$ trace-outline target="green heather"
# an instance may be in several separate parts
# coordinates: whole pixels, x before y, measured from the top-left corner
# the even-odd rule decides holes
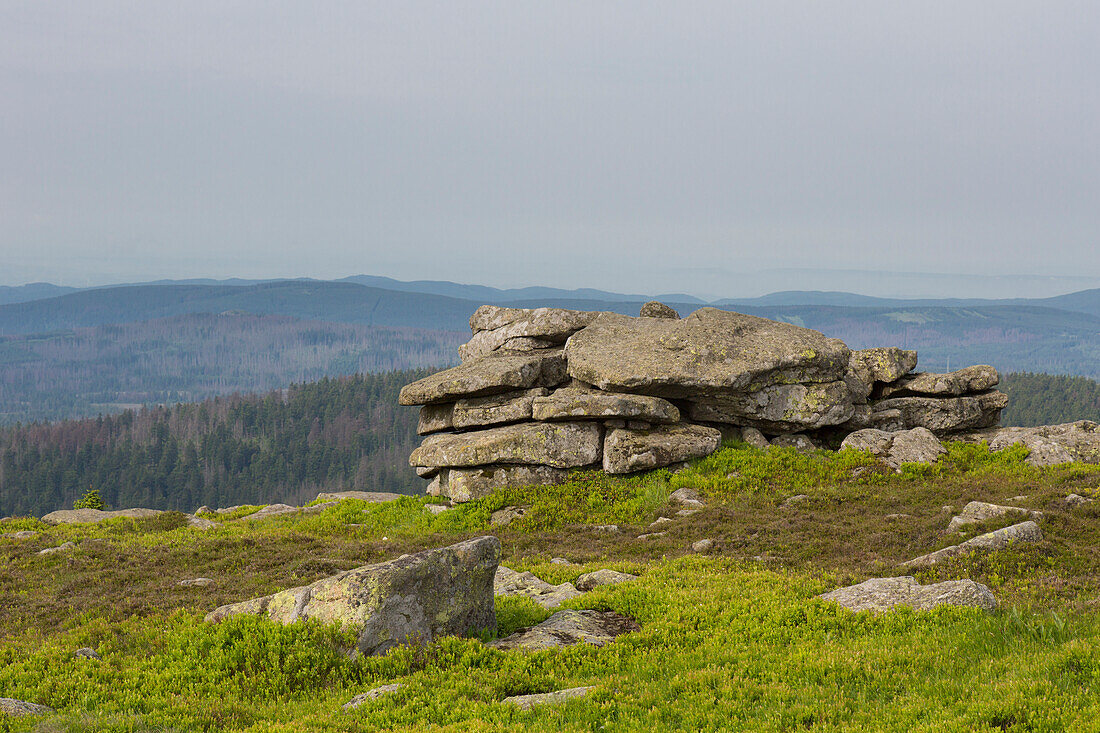
[[[691,730],[791,731],[1100,731],[1100,503],[1068,509],[1059,499],[1070,493],[1091,495],[1100,484],[1100,467],[1075,464],[1043,469],[1029,467],[1022,448],[991,455],[985,447],[953,444],[942,463],[891,473],[860,452],[814,453],[731,444],[676,475],[664,470],[626,479],[581,472],[563,486],[505,490],[435,516],[423,507],[433,499],[408,497],[385,505],[346,501],[321,513],[234,523],[204,533],[187,527],[182,514],[50,528],[30,518],[7,522],[2,531],[41,531],[32,540],[0,540],[0,696],[47,704],[59,712],[39,718],[0,718],[0,730],[34,731]],[[426,648],[400,648],[381,658],[348,658],[352,638],[338,629],[305,622],[284,627],[256,618],[236,617],[212,626],[201,620],[215,606],[313,581],[347,568],[492,532],[502,539],[505,564],[557,584],[603,566],[639,574],[636,582],[596,589],[567,603],[566,607],[617,611],[636,619],[643,628],[603,648],[584,646],[526,654],[488,649],[477,639],[450,638]],[[1043,511],[1044,542],[960,558],[916,575],[921,582],[967,577],[988,585],[1002,604],[997,612],[945,608],[932,612],[853,613],[816,598],[822,592],[871,577],[902,574],[900,562],[957,541],[941,533],[952,513],[971,500],[1006,502]],[[681,486],[694,486],[709,497],[706,509],[674,522],[665,537],[635,540],[657,516],[676,516],[666,497]],[[589,697],[527,712],[499,703],[506,696],[594,685]],[[497,598],[500,636],[550,615],[526,599]],[[346,713],[339,708],[355,694],[396,681],[405,687]],[[489,528],[492,510],[527,503],[531,511],[506,528]],[[715,554],[690,554],[691,541],[707,537],[719,541]],[[102,661],[73,659],[72,652],[87,645],[99,650]],[[40,558],[36,551],[72,540],[78,548]],[[208,587],[179,587],[178,581],[203,575],[216,581]],[[621,524],[619,535],[591,531],[590,524]],[[979,525],[969,536],[1012,523],[1007,518]],[[578,564],[550,564],[559,555]],[[797,493],[809,498],[783,507]]]

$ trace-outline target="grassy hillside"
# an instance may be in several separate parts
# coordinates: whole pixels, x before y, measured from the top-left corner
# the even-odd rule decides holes
[[[28,540],[0,540],[0,695],[47,704],[59,712],[44,719],[8,720],[11,730],[483,731],[680,730],[791,731],[1072,731],[1100,729],[1100,513],[1095,504],[1068,509],[1061,497],[1098,492],[1100,467],[1075,465],[1039,470],[1025,465],[1021,449],[992,456],[980,446],[953,445],[943,464],[890,473],[859,453],[801,455],[788,448],[760,451],[737,443],[674,475],[665,470],[627,479],[580,473],[564,486],[506,490],[435,516],[415,497],[382,506],[349,501],[318,514],[225,525],[204,533],[183,526],[182,515],[53,529],[29,519],[6,523],[3,530],[28,529],[42,533]],[[559,584],[593,568],[610,567],[641,575],[638,581],[596,590],[566,603],[567,607],[617,611],[637,619],[643,629],[602,648],[583,646],[531,654],[488,649],[475,639],[448,639],[421,651],[400,648],[381,658],[349,659],[338,650],[349,641],[339,630],[311,623],[283,627],[246,617],[206,626],[202,614],[220,604],[310,582],[343,569],[493,531],[502,539],[506,564]],[[989,585],[1002,607],[991,614],[967,609],[856,615],[814,597],[822,592],[873,576],[901,574],[900,562],[955,541],[942,534],[952,511],[971,499],[1013,503],[1043,511],[1044,542],[958,558],[916,575],[923,582],[966,577]],[[510,695],[580,686],[595,686],[592,696],[563,705],[522,712],[499,701]],[[497,598],[500,636],[548,615],[526,599]],[[695,486],[709,497],[705,510],[679,518],[665,498],[678,486]],[[403,689],[345,714],[339,707],[357,693],[391,681]],[[488,526],[491,511],[514,503],[531,505],[527,516],[503,529]],[[663,537],[635,540],[657,516],[676,517]],[[687,548],[702,536],[718,540],[718,552],[696,556]],[[42,557],[36,551],[69,540],[79,544],[74,551]],[[95,646],[103,661],[74,660],[74,649]],[[216,579],[209,587],[184,588],[178,581],[200,575]],[[619,523],[619,534],[596,532],[591,525]],[[973,530],[984,531],[1009,523],[993,520]],[[558,555],[577,564],[551,564]]]

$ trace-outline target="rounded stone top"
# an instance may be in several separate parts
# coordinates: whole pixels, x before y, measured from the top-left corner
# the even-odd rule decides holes
[[[649,301],[642,306],[639,315],[641,317],[676,319],[680,318],[679,312],[670,307],[657,301]]]

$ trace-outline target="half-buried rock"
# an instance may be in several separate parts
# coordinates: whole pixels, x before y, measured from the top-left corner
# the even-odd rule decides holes
[[[410,465],[417,467],[466,467],[506,464],[544,465],[559,468],[572,468],[594,464],[600,460],[602,425],[590,422],[575,422],[553,423],[540,422],[517,424],[458,434],[437,433],[428,437],[410,456]]]
[[[636,430],[621,428],[609,430],[604,444],[603,459],[603,470],[611,474],[628,473],[662,467],[675,463],[705,456],[717,450],[721,442],[721,433],[716,429],[699,425],[681,423],[674,425],[660,426],[647,430]]]
[[[503,650],[516,649],[531,651],[569,646],[580,643],[586,643],[601,647],[609,643],[622,634],[639,631],[640,627],[633,619],[611,611],[577,610],[564,610],[556,613],[538,625],[520,630],[507,637],[489,642],[488,646]]]
[[[888,611],[897,606],[907,606],[917,610],[929,610],[941,606],[958,606],[975,607],[990,611],[997,607],[997,601],[987,587],[971,580],[948,581],[924,586],[919,584],[912,576],[871,579],[856,585],[840,588],[819,596],[854,611]]]
[[[498,538],[488,536],[468,540],[445,548],[425,551],[390,561],[356,568],[305,586],[218,608],[206,616],[206,622],[216,622],[237,614],[265,615],[273,621],[286,624],[302,619],[313,619],[325,623],[335,622],[359,632],[357,650],[366,655],[381,654],[400,643],[428,643],[440,636],[461,635],[496,629],[493,583],[501,552]]]

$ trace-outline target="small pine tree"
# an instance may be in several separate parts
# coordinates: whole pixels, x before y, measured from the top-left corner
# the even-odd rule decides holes
[[[76,509],[88,508],[102,510],[106,507],[97,489],[89,489],[81,498],[74,502],[73,508]]]

